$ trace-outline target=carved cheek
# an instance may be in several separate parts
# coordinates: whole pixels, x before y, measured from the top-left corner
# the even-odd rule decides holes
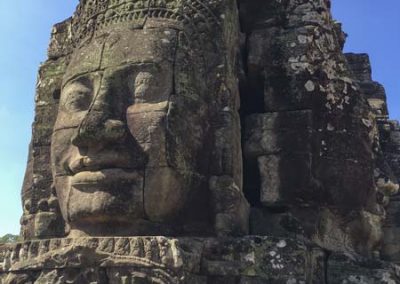
[[[65,129],[59,130],[54,132],[52,138],[51,153],[52,167],[53,179],[57,194],[61,210],[66,221],[67,219],[67,205],[68,195],[70,188],[70,172],[68,169],[68,165],[70,160],[73,155],[73,149],[71,146],[71,138],[75,130],[73,127],[69,129]]]
[[[74,128],[67,128],[65,129],[61,129],[54,132],[52,136],[51,151],[52,170],[54,176],[66,175],[70,175],[70,170],[69,172],[68,165],[70,160],[73,155],[74,149],[76,147],[72,147],[71,139],[75,133],[76,129]]]
[[[188,187],[186,187],[187,183],[181,173],[169,167],[159,167],[155,168],[149,168],[146,172],[146,182],[144,192],[145,209],[147,217],[152,221],[161,222],[173,219],[185,204],[187,200],[187,193]]]
[[[61,212],[64,218],[64,220],[68,220],[68,207],[67,209],[68,203],[68,198],[70,190],[70,177],[68,176],[60,176],[54,178],[54,184],[56,189],[58,201],[60,206]]]
[[[162,166],[166,165],[166,158],[165,147],[166,143],[165,139],[167,108],[168,102],[164,102],[157,104],[139,104],[130,106],[127,111],[127,123],[130,133],[148,156],[149,160],[149,166]]]

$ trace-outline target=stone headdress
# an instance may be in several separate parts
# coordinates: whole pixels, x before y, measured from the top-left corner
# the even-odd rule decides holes
[[[198,41],[210,35],[210,30],[217,28],[220,24],[219,20],[224,18],[223,12],[218,13],[223,7],[224,0],[81,0],[72,19],[72,36],[75,46],[90,39],[98,32],[106,28],[115,24],[127,24],[134,28],[142,28],[149,21],[158,21],[163,23],[163,25],[184,31],[189,34],[192,41]]]
[[[24,206],[21,231],[25,239],[57,237],[65,237],[65,224],[60,212],[57,197],[54,189],[50,161],[50,151],[52,132],[57,117],[60,94],[64,78],[75,49],[82,47],[98,35],[109,33],[120,26],[133,29],[160,28],[174,29],[184,35],[176,56],[186,64],[176,64],[181,68],[197,68],[202,78],[194,81],[203,83],[208,80],[206,86],[212,86],[217,92],[207,92],[213,94],[214,108],[220,110],[238,108],[230,104],[239,104],[230,98],[237,98],[236,80],[231,79],[236,66],[238,32],[236,23],[237,19],[236,1],[226,0],[80,0],[74,16],[54,26],[48,51],[48,60],[41,66],[36,98],[38,102],[33,131],[32,147],[22,193]],[[223,128],[223,118],[217,118],[215,123],[219,128]],[[230,137],[225,130],[220,130],[222,137]],[[228,94],[230,89],[234,95]]]

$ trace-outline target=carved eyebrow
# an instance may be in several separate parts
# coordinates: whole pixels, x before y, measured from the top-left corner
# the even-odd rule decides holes
[[[64,92],[68,92],[73,88],[79,88],[79,87],[83,89],[92,90],[93,86],[93,84],[91,80],[86,76],[82,76],[77,78],[76,78],[69,81],[65,83],[62,89],[62,93]]]
[[[95,78],[97,74],[103,74],[104,70],[95,70],[97,71],[92,71],[84,73],[77,74],[73,76],[70,76],[67,78],[64,77],[63,80],[61,87],[63,89],[69,85],[76,82],[80,82],[84,85],[92,85],[93,78]]]
[[[125,63],[118,66],[114,66],[105,68],[103,72],[113,72],[111,73],[120,72],[125,72],[130,71],[135,72],[149,69],[155,68],[159,69],[158,63],[152,62],[131,62],[129,63]]]

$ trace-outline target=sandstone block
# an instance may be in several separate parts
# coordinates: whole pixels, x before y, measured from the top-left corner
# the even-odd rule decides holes
[[[296,111],[256,114],[250,116],[246,118],[244,153],[246,158],[253,158],[265,155],[283,153],[309,153],[311,149],[312,122],[311,117],[311,111],[304,110],[306,111]]]
[[[293,155],[277,154],[275,155],[262,156],[258,158],[258,164],[261,180],[261,202],[266,206],[280,206],[284,205],[288,202],[293,202],[298,198],[305,195],[305,191],[311,184],[311,154],[299,154]]]

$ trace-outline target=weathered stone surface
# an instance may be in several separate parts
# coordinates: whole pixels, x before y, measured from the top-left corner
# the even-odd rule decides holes
[[[59,213],[59,205],[52,186],[53,181],[50,164],[50,151],[51,137],[57,113],[62,77],[65,71],[66,60],[62,58],[61,59],[50,60],[41,66],[39,73],[39,77],[37,87],[35,118],[33,124],[32,139],[29,154],[29,161],[23,186],[22,195],[24,211],[24,215],[21,219],[22,228],[21,233],[24,238],[45,238],[59,236],[63,234],[64,228],[63,221]],[[50,219],[46,221],[49,225],[52,222],[58,226],[42,226],[40,230],[35,224],[45,221],[43,215],[40,217],[35,214],[50,211],[54,213]],[[40,206],[40,203],[47,203],[52,206]]]
[[[305,111],[296,111],[280,112],[260,114],[254,114],[246,118],[246,127],[244,151],[245,158],[252,158],[264,155],[283,153],[287,154],[304,153],[310,153],[311,149],[312,119],[312,112],[307,110]]]
[[[388,111],[386,101],[386,95],[384,87],[380,84],[372,80],[372,74],[370,62],[368,54],[359,54],[347,53],[345,55],[351,69],[354,75],[354,79],[357,80],[362,91],[367,98],[368,102],[377,118],[388,118]]]
[[[253,284],[258,283],[313,283],[317,284],[342,283],[397,283],[400,277],[397,266],[380,261],[364,259],[354,255],[335,254],[329,255],[319,248],[286,238],[256,237],[232,238],[186,238],[146,237],[124,237],[120,238],[89,238],[59,239],[35,241],[1,247],[0,252],[1,268],[0,281],[5,284],[36,283],[186,283],[190,284],[231,283]]]
[[[226,236],[234,232],[238,234],[248,234],[249,220],[249,205],[238,186],[232,178],[228,176],[223,176],[221,177],[212,177],[210,180],[210,186],[212,201],[214,205],[215,223],[216,228],[215,229],[219,236]]]
[[[376,117],[375,139],[377,140],[374,151],[376,152],[376,158],[374,174],[378,192],[379,202],[385,206],[386,212],[386,217],[383,227],[383,238],[382,257],[387,260],[399,262],[399,252],[400,248],[398,244],[399,239],[398,208],[398,197],[397,193],[399,188],[398,181],[400,176],[399,171],[399,159],[398,155],[399,151],[400,139],[398,139],[398,122],[388,121],[388,112],[386,102],[386,96],[384,88],[378,83],[372,80],[370,63],[368,55],[364,54],[346,54],[346,58],[354,74]]]
[[[382,175],[378,177],[383,184],[384,188],[389,188],[392,192],[398,190],[398,184],[392,182],[400,181],[400,128],[398,122],[393,121],[389,121],[386,123],[381,123],[380,140],[382,144],[384,159],[390,167],[394,176],[387,177]],[[400,245],[399,247],[400,229],[399,217],[400,212],[399,193],[390,198],[386,197],[387,211],[387,218],[384,225],[384,243],[382,252],[384,259],[397,262],[398,264],[400,261]]]
[[[242,193],[242,163],[240,139],[239,96],[236,71],[239,31],[236,2],[232,1],[169,1],[168,6],[164,3],[140,1],[111,1],[93,2],[81,1],[73,18],[57,25],[53,28],[48,60],[41,68],[36,101],[36,115],[33,130],[31,161],[24,188],[23,201],[27,208],[23,218],[23,235],[27,239],[72,235],[197,235],[240,234],[247,232],[248,204]],[[235,185],[231,205],[211,194],[210,179],[229,177]],[[52,214],[41,214],[50,208],[48,204],[58,205]],[[216,225],[226,218],[230,219],[230,225]],[[218,185],[214,185],[213,192],[219,191]],[[193,20],[187,15],[197,15]],[[54,221],[60,226],[50,226]],[[142,8],[151,5],[148,11]]]
[[[392,264],[375,260],[361,259],[356,256],[351,256],[345,255],[336,254],[329,256],[327,266],[327,283],[364,283],[368,284],[381,283],[390,283],[392,284],[399,283],[400,279],[399,267]]]
[[[399,222],[400,130],[398,123],[389,120],[384,88],[372,79],[369,58],[364,54],[342,54],[345,36],[340,24],[332,19],[329,0],[236,1],[226,0],[81,0],[73,17],[54,26],[47,60],[40,68],[37,88],[35,116],[26,174],[22,191],[23,209],[21,232],[25,243],[0,246],[0,258],[3,262],[0,283],[239,283],[243,284],[262,283],[399,283],[398,267],[377,259],[400,262]]]
[[[241,280],[237,283],[285,283],[289,281],[298,281],[295,283],[324,283],[324,265],[325,255],[323,251],[315,247],[310,247],[290,239],[282,239],[267,237],[222,238],[217,239],[187,238],[177,239],[161,237],[131,237],[129,238],[83,238],[34,241],[1,248],[1,260],[3,264],[1,277],[2,283],[25,283],[29,281],[36,283],[68,283],[63,281],[76,281],[72,283],[155,283],[200,283],[230,283],[228,279]]]
[[[298,202],[305,195],[305,191],[312,186],[311,181],[311,155],[307,154],[294,154],[290,155],[280,154],[275,155],[263,156],[258,157],[258,164],[260,172],[261,182],[261,202],[266,206],[283,205],[287,205],[292,202]]]
[[[244,54],[246,67],[241,84],[244,123],[244,156],[246,161],[244,169],[245,192],[255,207],[278,207],[277,214],[292,214],[309,206],[308,212],[297,219],[307,236],[325,248],[335,250],[354,250],[369,255],[379,246],[384,208],[378,200],[374,175],[375,165],[378,155],[375,154],[376,132],[374,112],[368,104],[366,98],[376,99],[380,96],[370,94],[380,88],[367,82],[370,78],[369,62],[363,57],[345,57],[342,52],[344,35],[330,15],[330,1],[289,1],[240,1],[240,13],[246,44]],[[307,114],[308,122],[304,123],[303,114]],[[365,81],[365,86],[360,86],[361,80]],[[263,222],[267,225],[269,216]],[[328,226],[324,228],[324,222],[328,222]],[[315,214],[315,218],[308,217]]]

